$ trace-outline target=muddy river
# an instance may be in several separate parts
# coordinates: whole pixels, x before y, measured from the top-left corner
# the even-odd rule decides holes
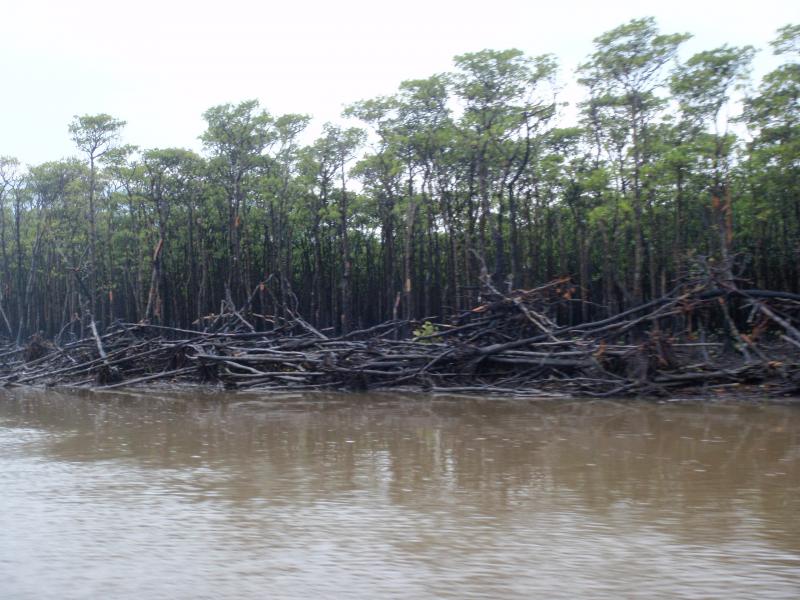
[[[5,599],[82,598],[306,598],[800,598],[800,404],[543,401],[389,395],[304,395],[265,397],[188,392],[75,394],[52,391],[0,391],[0,597]]]

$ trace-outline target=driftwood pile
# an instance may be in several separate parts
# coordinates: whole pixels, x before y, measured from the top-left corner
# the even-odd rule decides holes
[[[800,296],[786,293],[703,286],[682,287],[667,296],[605,319],[564,327],[556,323],[574,290],[568,281],[560,280],[536,289],[502,294],[488,285],[479,306],[444,323],[393,321],[340,336],[316,329],[296,314],[284,319],[272,319],[269,331],[257,331],[254,315],[231,307],[207,321],[206,331],[185,330],[144,323],[116,323],[100,335],[91,317],[83,339],[47,341],[36,335],[23,347],[8,346],[0,351],[0,384],[7,386],[63,386],[98,389],[165,383],[208,383],[232,389],[273,391],[328,389],[364,390],[395,389],[531,396],[594,396],[665,395],[688,389],[706,393],[711,389],[753,384],[761,394],[800,395]]]

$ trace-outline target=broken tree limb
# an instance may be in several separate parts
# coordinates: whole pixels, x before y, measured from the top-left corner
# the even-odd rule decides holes
[[[199,331],[145,323],[134,324],[118,323],[104,332],[86,310],[88,337],[57,346],[39,341],[35,353],[13,347],[0,348],[0,385],[64,385],[107,390],[159,381],[204,383],[265,392],[319,389],[408,389],[515,395],[566,395],[598,397],[663,394],[679,388],[704,390],[708,385],[758,382],[766,392],[788,393],[800,376],[799,303],[785,295],[693,286],[677,288],[666,296],[610,317],[582,324],[559,325],[556,315],[571,291],[564,279],[529,290],[515,290],[504,295],[487,284],[479,305],[447,322],[429,324],[430,335],[397,340],[398,334],[416,323],[401,318],[335,337],[326,335],[288,307],[270,320],[256,321],[253,313],[225,302],[220,313],[197,322]],[[717,331],[730,323],[746,339],[749,361],[725,349],[724,338],[709,336],[701,323],[712,320]],[[704,315],[699,325],[688,325],[694,312]],[[270,322],[271,330],[259,331],[256,326]],[[687,330],[669,330],[677,323],[685,324]],[[762,316],[752,326],[754,309]],[[744,298],[747,303],[731,301],[735,297]]]

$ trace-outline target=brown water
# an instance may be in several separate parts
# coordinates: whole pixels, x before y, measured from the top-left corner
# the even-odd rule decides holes
[[[83,395],[22,391],[0,393],[0,598],[622,598],[800,598],[800,406],[778,405],[519,401],[389,396],[299,396],[280,399],[167,393]]]

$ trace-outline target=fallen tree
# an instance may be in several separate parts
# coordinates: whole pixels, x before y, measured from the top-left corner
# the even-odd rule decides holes
[[[791,293],[739,289],[733,285],[683,285],[664,297],[601,320],[569,326],[557,324],[557,313],[572,302],[573,285],[565,278],[531,290],[500,294],[485,277],[481,304],[445,322],[414,323],[398,319],[340,336],[318,330],[287,308],[287,318],[266,317],[226,302],[219,314],[206,318],[203,332],[144,323],[116,323],[100,335],[91,316],[87,315],[89,335],[72,341],[31,339],[25,347],[8,346],[0,352],[0,384],[7,386],[65,386],[100,389],[152,384],[158,381],[214,384],[237,390],[408,389],[441,392],[493,393],[532,396],[594,396],[667,395],[686,389],[701,391],[744,384],[759,385],[765,394],[800,394],[800,296]],[[417,327],[412,337],[403,334]]]

